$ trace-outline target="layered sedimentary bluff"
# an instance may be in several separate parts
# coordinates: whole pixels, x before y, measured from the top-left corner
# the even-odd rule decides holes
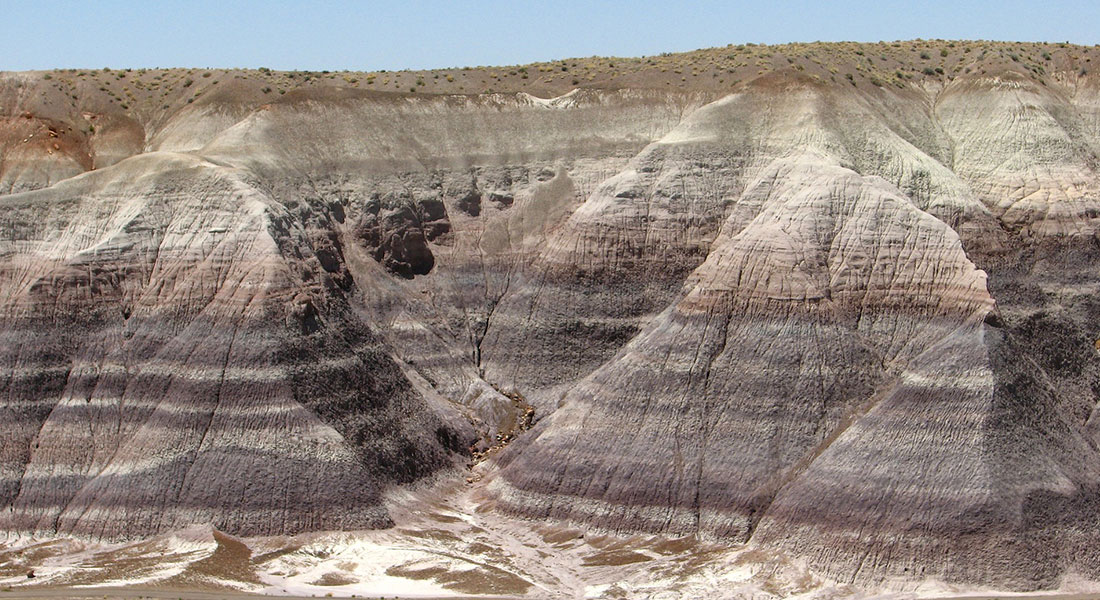
[[[0,508],[0,526],[12,532],[114,539],[153,536],[201,523],[244,536],[386,527],[392,520],[381,498],[396,487],[456,475],[477,454],[485,506],[501,515],[607,533],[686,536],[786,553],[835,581],[902,587],[929,579],[1019,589],[1055,588],[1068,577],[1100,578],[1100,272],[1100,82],[1088,72],[1097,49],[1058,45],[912,43],[728,48],[644,59],[570,61],[512,69],[386,74],[140,71],[7,73],[0,82]]]

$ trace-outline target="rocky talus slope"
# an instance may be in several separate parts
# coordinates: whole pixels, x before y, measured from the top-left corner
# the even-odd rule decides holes
[[[68,71],[0,74],[0,527],[8,531],[112,539],[152,536],[200,523],[249,536],[388,526],[383,492],[454,472],[489,448],[484,505],[501,515],[610,533],[686,536],[789,553],[835,581],[900,587],[928,579],[1022,589],[1053,588],[1068,577],[1100,578],[1100,158],[1100,79],[1088,72],[1100,49],[1064,45],[916,41],[892,44],[742,46],[639,59],[588,59],[492,70],[342,74],[257,71]]]

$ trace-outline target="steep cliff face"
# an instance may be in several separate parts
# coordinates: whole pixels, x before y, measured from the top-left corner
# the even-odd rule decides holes
[[[201,522],[244,536],[386,526],[381,493],[449,469],[516,432],[529,405],[538,424],[492,458],[486,490],[500,513],[611,532],[685,535],[787,551],[836,580],[902,586],[928,578],[1022,588],[1052,587],[1070,572],[1099,578],[1100,440],[1095,266],[1100,212],[1100,88],[1081,66],[1094,49],[1044,47],[1045,67],[1004,47],[944,46],[938,74],[917,44],[768,49],[751,68],[730,51],[692,54],[692,85],[674,85],[654,59],[581,89],[541,75],[528,86],[515,73],[493,94],[444,93],[475,75],[456,71],[423,86],[436,94],[367,91],[353,75],[321,82],[271,75],[108,74],[106,82],[9,74],[1,80],[0,247],[0,504],[4,529],[110,538],[153,535]]]

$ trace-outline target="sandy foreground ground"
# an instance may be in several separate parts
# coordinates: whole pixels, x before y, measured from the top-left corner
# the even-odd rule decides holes
[[[1047,600],[1100,600],[1100,587],[1089,581],[1068,582],[1057,592],[1012,594],[992,590],[968,589],[933,581],[891,593],[836,584],[821,578],[799,561],[759,548],[706,543],[692,538],[669,539],[652,536],[616,537],[575,528],[512,520],[493,511],[483,488],[493,472],[477,470],[390,497],[389,508],[397,525],[389,530],[330,532],[272,538],[236,538],[204,526],[138,542],[114,545],[67,539],[0,538],[0,600],[46,598],[217,600],[267,597],[294,598],[434,598],[614,600],[633,599],[656,600],[702,599],[775,600],[782,598],[825,600],[884,598],[890,600],[1032,598]]]
[[[322,596],[271,596],[244,592],[179,590],[171,589],[136,588],[54,589],[46,588],[7,592],[0,592],[0,600],[65,599],[128,600],[245,600],[259,598],[279,598],[283,600],[311,600]],[[1100,593],[1064,594],[1036,593],[1027,594],[983,595],[944,597],[938,600],[1018,600],[1022,599],[1051,600],[1100,600]],[[452,596],[436,597],[440,600],[457,600],[465,598],[475,598],[481,600],[518,600],[524,597],[514,596],[482,596]],[[388,600],[400,600],[404,598],[419,600],[438,600],[425,596],[383,596]],[[908,596],[899,594],[880,597],[900,599]],[[334,598],[365,598],[362,596],[330,596]]]
[[[63,589],[37,589],[14,592],[0,592],[0,599],[9,600],[54,599],[135,600],[242,600],[274,597],[244,592],[221,592],[165,589],[127,588]],[[518,597],[498,596],[469,596],[483,600],[513,600]],[[283,600],[312,600],[321,596],[276,596]],[[447,596],[438,600],[453,600],[463,598],[459,596]],[[387,600],[413,597],[386,596]],[[434,600],[428,597],[415,597],[416,600]]]

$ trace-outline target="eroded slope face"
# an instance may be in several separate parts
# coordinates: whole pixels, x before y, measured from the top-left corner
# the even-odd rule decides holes
[[[908,588],[927,578],[1021,588],[1054,587],[1069,573],[1098,577],[1098,484],[1096,245],[1100,98],[1091,79],[1064,65],[1050,74],[982,63],[951,77],[877,79],[885,55],[852,59],[861,79],[816,75],[800,63],[718,89],[587,89],[546,100],[523,92],[471,95],[388,94],[330,85],[270,95],[241,79],[167,112],[68,114],[6,87],[3,183],[12,194],[0,199],[0,397],[5,398],[0,493],[6,529],[110,537],[151,535],[202,522],[242,535],[389,525],[381,491],[448,469],[518,436],[504,451],[489,450],[483,498],[501,514],[609,532],[691,536],[789,554],[835,581]],[[101,123],[119,118],[90,136],[69,130],[73,117]]]
[[[591,298],[602,284],[601,274],[579,281],[588,266],[570,254],[560,269],[540,257],[548,244],[559,244],[561,224],[606,180],[615,176],[634,155],[677,125],[682,115],[709,101],[706,95],[624,90],[612,93],[577,92],[548,102],[521,95],[466,98],[397,98],[357,93],[323,102],[296,98],[260,111],[212,141],[204,151],[216,159],[262,174],[274,197],[297,207],[339,205],[342,221],[335,233],[364,305],[397,352],[441,392],[456,401],[490,383],[530,395],[577,378],[598,366],[634,334],[639,319],[664,308],[658,299],[639,309],[633,296],[611,290]],[[684,277],[703,257],[697,248],[678,272],[661,279],[662,294],[669,299]],[[639,268],[619,278],[631,287],[643,272]],[[618,252],[613,238],[596,242],[610,252]]]
[[[251,186],[241,174],[186,155],[152,154],[36,192],[3,199],[9,226],[4,246],[2,309],[5,431],[3,482],[6,528],[110,537],[144,535],[197,522],[211,522],[230,531],[253,534],[324,528],[354,528],[386,524],[387,516],[377,507],[380,490],[391,481],[411,481],[450,463],[449,453],[464,446],[462,421],[440,416],[414,391],[379,340],[352,312],[343,289],[348,283],[325,270],[296,217]]]
[[[839,104],[834,92],[793,80],[764,108],[755,88],[702,108],[658,144],[678,146],[678,152],[743,157],[724,182],[735,191],[739,177],[756,177],[725,205],[727,217],[704,262],[688,279],[683,295],[602,367],[569,390],[560,409],[504,454],[502,476],[491,484],[504,509],[524,516],[584,523],[610,531],[662,531],[755,542],[812,556],[838,579],[869,581],[931,577],[1032,587],[1056,583],[1066,569],[1094,570],[1096,558],[1080,544],[1097,538],[1087,515],[1096,505],[1097,455],[1092,419],[1096,395],[1081,386],[1096,373],[1086,292],[1080,288],[1095,229],[1089,210],[1065,210],[1051,194],[1032,199],[1033,230],[1027,240],[1003,217],[1009,213],[971,190],[986,180],[977,167],[999,159],[986,136],[969,137],[944,126],[955,157],[986,154],[959,177],[932,156],[938,141],[909,126],[909,141],[893,130],[897,114],[875,114],[905,98],[851,98]],[[986,279],[973,260],[992,270],[996,289],[1022,285],[1028,274],[1043,279],[1051,299],[1008,294],[1002,323]],[[630,211],[622,193],[617,200],[583,207],[604,215]],[[981,172],[1027,181],[1007,163]],[[1052,376],[1034,363],[1073,362]],[[1095,174],[1083,162],[1078,177],[1095,183]],[[939,127],[935,114],[924,116],[929,134]],[[1036,274],[1041,265],[1058,266],[1059,274]],[[1070,306],[1053,306],[1056,297],[1070,299]],[[1056,346],[1066,358],[1051,361]]]
[[[613,531],[653,530],[749,541],[760,519],[768,517],[775,494],[809,474],[825,450],[884,393],[895,385],[899,372],[925,354],[942,354],[930,347],[945,337],[965,334],[976,347],[983,317],[992,309],[983,274],[966,258],[956,233],[917,207],[881,179],[865,178],[817,156],[797,156],[779,162],[743,194],[743,202],[756,205],[747,224],[731,217],[709,256],[688,281],[689,291],[610,361],[572,390],[560,409],[509,452],[499,492],[506,508],[523,513],[590,523]],[[925,498],[907,498],[898,509],[943,510]],[[962,355],[964,380],[986,363]],[[960,480],[927,489],[956,491]],[[797,496],[812,507],[822,499],[810,494]],[[835,507],[848,506],[853,499],[836,497]],[[809,520],[830,519],[828,509]],[[929,388],[952,386],[930,380]]]
[[[496,300],[551,228],[577,203],[580,189],[608,176],[634,151],[675,124],[674,116],[699,99],[627,92],[615,97],[566,98],[547,106],[528,98],[406,99],[365,94],[295,99],[257,111],[207,142],[202,153],[150,152],[41,190],[6,197],[3,278],[5,409],[12,417],[3,450],[8,529],[108,537],[149,535],[198,522],[249,535],[388,525],[379,494],[387,485],[408,483],[466,460],[471,444],[491,445],[495,432],[516,428],[523,408],[480,377],[480,347]],[[452,165],[424,173],[420,161]],[[475,132],[511,129],[484,140]],[[471,123],[456,130],[450,117]]]

